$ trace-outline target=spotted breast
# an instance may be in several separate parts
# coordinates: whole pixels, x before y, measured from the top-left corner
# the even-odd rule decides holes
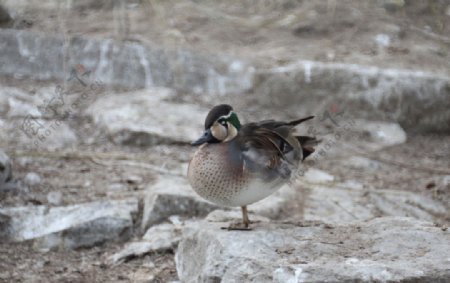
[[[202,197],[207,200],[220,205],[236,207],[250,204],[258,201],[268,196],[278,189],[286,181],[279,178],[268,180],[261,179],[259,175],[246,169],[245,159],[241,151],[237,149],[234,141],[225,143],[207,144],[203,144],[200,148],[194,155],[189,165],[188,174],[188,179],[193,189]]]

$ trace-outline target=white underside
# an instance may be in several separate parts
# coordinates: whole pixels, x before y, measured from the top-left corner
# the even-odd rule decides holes
[[[245,189],[233,196],[233,197],[227,205],[230,206],[243,206],[251,204],[261,200],[267,197],[272,194],[280,188],[285,183],[280,181],[269,183],[258,180],[253,182]]]

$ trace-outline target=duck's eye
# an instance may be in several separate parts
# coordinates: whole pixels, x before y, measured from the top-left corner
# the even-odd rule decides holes
[[[221,119],[217,121],[219,122],[219,123],[224,126],[227,126],[227,121],[223,119]]]

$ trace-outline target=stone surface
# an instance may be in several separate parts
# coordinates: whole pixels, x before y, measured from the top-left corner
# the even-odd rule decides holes
[[[303,216],[305,220],[318,220],[330,223],[336,223],[355,222],[368,220],[382,216],[397,216],[412,217],[420,220],[435,221],[437,216],[445,215],[447,209],[443,204],[426,196],[411,192],[394,190],[366,189],[358,189],[355,183],[352,188],[345,188],[347,184],[337,184],[336,187],[318,185],[311,188],[305,197],[303,211]]]
[[[209,109],[203,109],[195,105],[174,103],[167,101],[173,94],[171,90],[164,88],[153,88],[140,91],[122,94],[112,95],[108,95],[100,98],[88,108],[87,113],[99,127],[104,127],[115,143],[123,144],[146,145],[152,145],[163,142],[191,142],[200,136],[203,128],[202,124]]]
[[[69,147],[75,145],[78,141],[77,135],[73,129],[65,122],[57,120],[42,120],[40,119],[36,121],[42,125],[42,129],[35,135],[27,136],[22,130],[20,133],[22,137],[23,142],[31,144],[36,148],[57,149]]]
[[[107,85],[116,85],[130,87],[169,87],[177,90],[198,94],[217,94],[244,93],[250,90],[257,95],[260,103],[275,107],[281,107],[288,113],[298,113],[299,107],[311,113],[322,116],[325,109],[334,108],[339,103],[346,116],[376,119],[399,122],[406,130],[449,132],[450,107],[450,79],[442,75],[417,71],[378,68],[351,64],[302,61],[285,66],[266,69],[257,69],[243,60],[212,54],[200,54],[187,50],[167,50],[152,46],[146,46],[136,43],[121,43],[108,39],[95,39],[80,37],[72,37],[65,53],[70,55],[64,71],[63,66],[64,42],[62,36],[50,36],[29,31],[1,30],[0,39],[4,47],[0,56],[2,64],[0,74],[39,79],[63,79],[68,77],[72,68],[79,63],[93,72],[93,77]]]
[[[72,37],[66,51],[70,56],[66,65],[68,69],[64,70],[63,54],[65,50],[63,37],[21,30],[0,30],[0,40],[2,48],[0,74],[21,77],[27,76],[36,79],[64,79],[69,77],[71,69],[79,63],[93,72],[93,77],[105,84],[128,87],[153,87],[157,86],[170,87],[199,94],[204,93],[223,94],[234,93],[240,93],[251,88],[253,73],[253,68],[243,61],[225,56],[198,54],[184,49],[166,50],[153,46],[148,47],[137,43],[122,43],[107,39],[98,39],[79,37]]]
[[[133,242],[126,244],[124,248],[118,252],[110,256],[107,260],[111,263],[114,264],[132,257],[138,257],[142,256],[151,252],[159,252],[167,250],[174,249],[178,243],[181,239],[182,233],[182,228],[183,227],[167,223],[165,223],[154,226],[147,230],[141,241],[137,242]]]
[[[174,240],[179,239],[181,232],[180,228],[176,225],[169,223],[164,223],[153,227],[149,228],[143,236],[143,240],[155,243],[155,247],[160,247],[162,248],[171,247]]]
[[[407,130],[448,132],[450,128],[450,79],[445,76],[417,71],[388,69],[350,64],[334,63],[325,63],[310,61],[300,61],[289,65],[263,70],[257,70],[253,92],[258,96],[258,101],[271,107],[282,107],[285,112],[298,113],[299,105],[322,118],[326,118],[326,112],[337,119],[343,119],[340,115],[351,117],[377,119],[398,122]]]
[[[114,254],[108,257],[107,260],[108,264],[118,264],[131,258],[144,256],[144,255],[154,251],[154,244],[150,242],[140,241],[138,242],[131,242],[126,244],[121,250]]]
[[[369,142],[366,146],[371,150],[378,150],[382,148],[400,144],[406,142],[407,137],[405,132],[399,124],[395,123],[379,122],[375,121],[357,120],[354,127],[351,131],[358,132],[360,137],[361,137]]]
[[[30,186],[34,186],[40,184],[42,180],[40,176],[40,175],[35,172],[30,172],[26,174],[23,181],[24,181],[24,183]]]
[[[2,0],[2,2],[5,6],[19,14],[26,13],[32,6],[32,9],[41,12],[47,10],[54,11],[61,7],[61,3],[57,0],[47,0],[43,1],[35,0]],[[100,2],[93,0],[79,0],[81,1],[71,2],[65,3],[65,8],[69,9],[73,9],[79,12],[88,9],[98,10],[101,9],[110,9],[114,6],[114,2]]]
[[[33,240],[34,244],[37,249],[43,249],[66,248],[71,249],[83,247],[89,247],[103,243],[107,241],[121,241],[129,238],[133,229],[133,218],[138,211],[138,199],[124,199],[126,200],[108,201],[100,201],[61,207],[31,206],[33,207],[8,207],[0,209],[0,213],[9,217],[10,221],[8,225],[8,236],[6,240],[17,242],[28,240]]]
[[[37,118],[42,117],[42,114],[36,105],[38,105],[40,101],[37,97],[30,94],[20,89],[14,87],[10,87],[0,86],[0,115],[10,118],[22,118],[30,115]]]
[[[8,113],[8,117],[13,118],[23,118],[29,115],[33,116],[34,117],[42,117],[41,113],[36,106],[31,103],[33,102],[26,102],[12,97],[8,99],[8,106],[9,110]]]
[[[318,169],[310,168],[305,172],[304,176],[304,180],[311,183],[320,183],[333,182],[334,180],[334,176],[324,171]]]
[[[348,119],[340,120],[338,127],[329,122],[330,128],[326,127],[324,122],[319,119],[320,124],[311,126],[306,133],[320,138],[321,142],[317,145],[316,150],[306,161],[314,160],[313,163],[325,161],[330,158],[335,159],[347,159],[349,156],[349,152],[354,154],[359,152],[364,153],[378,151],[384,148],[402,144],[406,142],[407,136],[402,127],[397,123],[384,122],[350,118]]]
[[[63,196],[61,192],[59,191],[52,191],[47,194],[47,200],[50,205],[52,205],[56,206],[61,205],[63,200]]]
[[[345,159],[341,161],[343,166],[349,167],[353,170],[363,170],[374,171],[380,168],[381,168],[381,164],[378,161],[372,160],[368,158],[360,156],[352,156],[350,157]]]
[[[2,86],[0,88],[0,114],[2,114],[9,118],[24,118],[31,115],[34,118],[44,118],[51,119],[57,117],[64,117],[71,108],[73,102],[77,100],[78,96],[76,93],[65,93],[61,96],[62,85],[52,85],[50,86],[34,88],[26,91],[22,89],[14,87]]]
[[[4,135],[7,142],[19,143],[24,146],[29,147],[52,149],[57,149],[74,145],[78,140],[77,134],[69,125],[64,116],[70,103],[77,96],[65,96],[64,100],[66,104],[56,107],[57,103],[55,91],[56,87],[42,87],[29,92],[13,87],[0,87],[0,115],[10,119],[0,124],[0,134]],[[51,108],[48,105],[49,101],[53,101]]]
[[[4,127],[0,127],[0,134],[6,134],[6,141],[20,144],[20,145],[28,148],[43,149],[51,149],[49,150],[71,147],[78,143],[78,136],[74,130],[65,122],[58,120],[51,120],[39,119],[33,120],[34,126],[35,128],[28,128],[28,130],[22,129],[26,118],[18,118],[20,119],[15,119],[6,124]],[[32,133],[32,129],[38,130]]]
[[[177,215],[193,217],[201,217],[205,216],[210,212],[218,208],[218,206],[207,202],[199,197],[190,187],[185,178],[162,176],[155,183],[147,188],[144,200],[144,205],[142,225],[142,229],[145,230],[151,226],[162,222],[170,217],[170,216]]]
[[[318,223],[304,223],[299,226],[291,224],[263,223],[257,224],[253,231],[227,231],[220,229],[221,223],[204,222],[180,242],[176,255],[176,267],[181,282],[303,282],[388,282],[396,281],[445,282],[450,280],[449,260],[450,256],[450,230],[445,231],[431,223],[408,218],[388,217],[351,225],[331,226]]]

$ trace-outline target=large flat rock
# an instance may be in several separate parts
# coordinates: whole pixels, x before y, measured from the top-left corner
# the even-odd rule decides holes
[[[166,220],[171,216],[176,215],[188,217],[204,217],[210,212],[220,207],[208,202],[196,194],[190,187],[186,179],[185,178],[168,176],[162,176],[153,184],[146,189],[146,193],[144,199],[144,204],[142,224],[142,228],[144,231],[153,225],[158,224]]]
[[[427,196],[412,192],[393,190],[347,188],[319,185],[311,188],[306,196],[304,204],[303,216],[305,220],[318,220],[330,223],[336,223],[357,222],[371,219],[382,216],[395,216],[412,217],[421,220],[434,221],[447,212],[447,208],[442,203]],[[357,183],[349,183],[348,186],[359,184]]]
[[[293,282],[440,282],[448,282],[450,278],[450,231],[442,229],[429,222],[424,222],[409,218],[387,217],[351,225],[330,226],[318,223],[284,224],[263,222],[256,224],[253,231],[228,231],[220,229],[223,223],[203,222],[180,242],[176,255],[176,268],[181,282]]]
[[[150,145],[164,142],[168,143],[181,142],[187,143],[196,140],[201,134],[203,127],[203,122],[209,109],[204,109],[196,105],[175,103],[168,101],[174,94],[170,89],[164,88],[150,88],[144,90],[120,94],[108,95],[99,98],[88,108],[86,112],[94,121],[98,126],[104,128],[114,141],[119,144]]]
[[[334,223],[338,224],[365,221],[384,216],[412,217],[420,220],[432,222],[444,218],[449,208],[442,202],[421,193],[390,189],[367,188],[361,183],[356,180],[347,180],[344,182],[337,182],[333,176],[324,171],[309,168],[303,176],[298,179],[296,185],[304,189],[298,191],[297,194],[301,200],[300,204],[291,211],[291,215],[302,215],[304,220],[320,221],[328,223]],[[352,161],[346,161],[346,165],[368,168],[368,171],[375,166],[380,166],[373,161],[366,159],[353,157]]]
[[[63,97],[64,105],[61,105],[59,98],[55,93],[56,86],[54,87],[44,87],[30,91],[25,91],[21,89],[13,87],[0,87],[0,115],[8,119],[0,122],[0,135],[4,136],[4,142],[18,144],[22,146],[29,147],[53,149],[67,148],[75,145],[78,141],[78,136],[74,130],[69,125],[68,119],[62,114],[69,108],[69,104],[75,98],[68,96]],[[58,101],[57,107],[53,104],[49,107],[49,101]]]
[[[138,212],[138,199],[124,199],[126,200],[106,201],[102,201],[59,207],[36,206],[24,207],[8,207],[0,209],[0,215],[7,216],[9,220],[7,228],[6,240],[17,242],[28,240],[33,240],[36,248],[40,249],[89,247],[103,243],[106,241],[122,241],[127,239],[132,235],[133,227],[133,218]]]
[[[448,132],[450,128],[450,78],[442,75],[424,72],[417,70],[385,69],[369,66],[338,63],[326,63],[311,61],[301,61],[285,66],[256,70],[254,91],[261,103],[275,107],[280,107],[286,112],[296,114],[299,106],[327,120],[326,110],[333,116],[344,113],[346,117],[353,117],[385,120],[399,122],[406,130]]]
[[[93,72],[93,77],[105,84],[127,87],[152,87],[157,86],[170,87],[199,94],[204,93],[220,94],[239,93],[249,89],[252,82],[253,68],[243,61],[235,58],[211,54],[199,54],[186,49],[176,49],[168,50],[155,46],[146,46],[136,43],[122,43],[107,39],[97,39],[82,37],[72,37],[66,47],[62,35],[48,35],[41,33],[19,30],[11,30],[5,29],[0,31],[0,46],[2,50],[0,54],[0,74],[37,79],[69,79],[71,69],[79,63]],[[63,64],[64,54],[69,54],[68,64]]]

